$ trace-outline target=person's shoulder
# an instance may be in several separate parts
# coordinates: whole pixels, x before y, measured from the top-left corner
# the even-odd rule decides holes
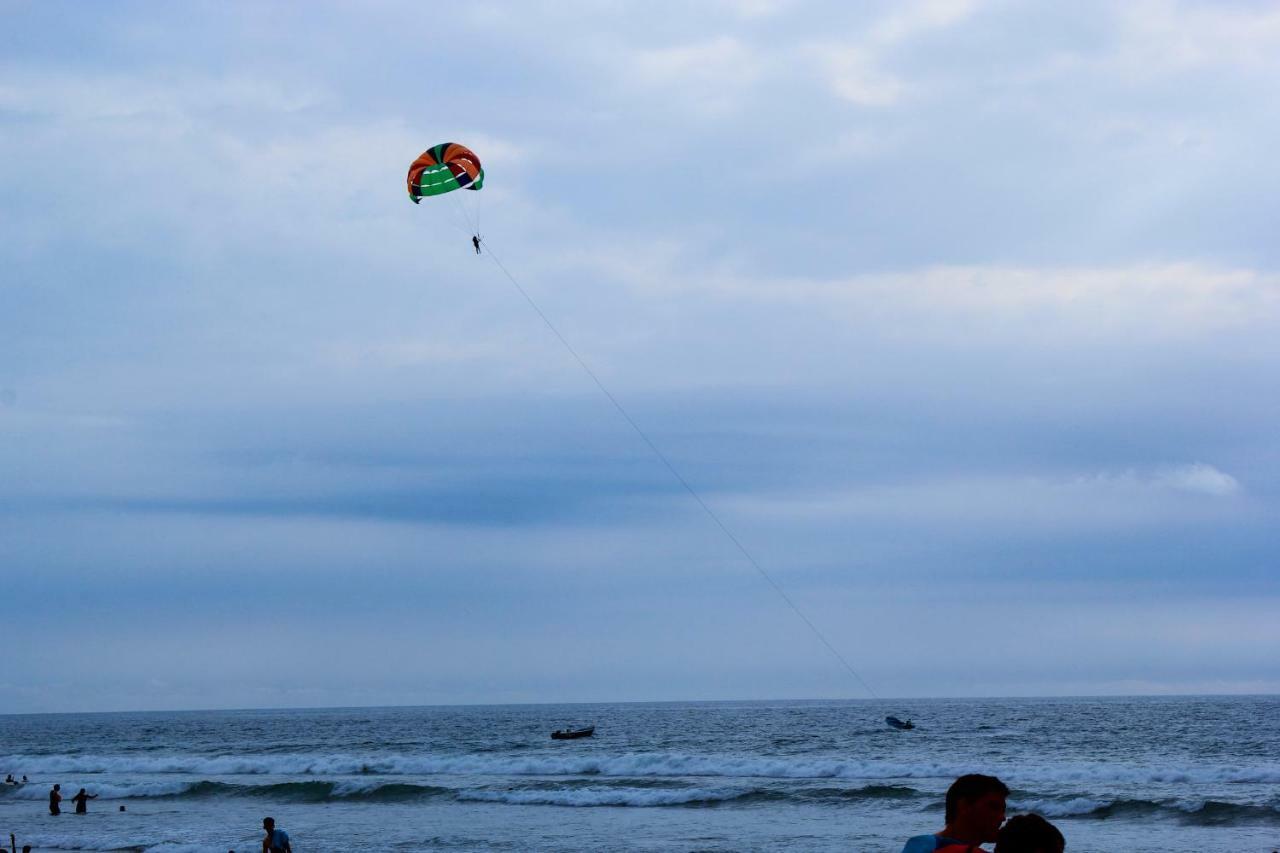
[[[902,853],[934,853],[937,847],[937,836],[933,834],[914,836],[908,840],[903,848]]]

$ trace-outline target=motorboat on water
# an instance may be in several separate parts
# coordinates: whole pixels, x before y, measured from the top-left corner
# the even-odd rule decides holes
[[[555,730],[551,734],[551,738],[558,740],[574,739],[590,737],[594,734],[595,726],[592,725],[584,728]]]

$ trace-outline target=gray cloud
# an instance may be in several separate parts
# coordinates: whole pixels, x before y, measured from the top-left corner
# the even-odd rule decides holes
[[[73,669],[44,672],[44,642],[9,654],[0,674],[12,710],[147,706],[843,694],[852,689],[629,429],[486,258],[475,258],[451,201],[412,207],[403,196],[404,164],[428,144],[454,137],[481,151],[490,177],[478,205],[489,244],[683,474],[885,695],[1275,689],[1277,639],[1262,611],[1274,597],[1280,292],[1275,243],[1280,19],[1269,6],[1152,2],[1059,10],[974,2],[810,6],[754,0],[693,6],[468,4],[432,51],[400,48],[431,11],[404,4],[280,6],[24,6],[0,35],[0,268],[0,614],[69,651]],[[138,628],[149,616],[206,649],[263,649],[262,671],[214,650],[200,680]],[[389,631],[450,651],[405,669],[370,670]],[[937,649],[975,655],[986,643],[1017,648],[999,676],[961,679]],[[570,679],[538,663],[590,639],[609,660]],[[959,609],[984,630],[961,644],[933,629]],[[272,613],[271,642],[244,643]]]

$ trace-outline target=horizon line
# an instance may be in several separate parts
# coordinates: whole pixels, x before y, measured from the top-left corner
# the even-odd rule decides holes
[[[1202,699],[1280,698],[1278,693],[1156,693],[1134,694],[1054,694],[1032,695],[897,697],[879,698],[817,698],[665,699],[637,700],[574,700],[558,702],[533,701],[517,702],[473,702],[364,705],[229,707],[107,710],[0,712],[0,718],[10,717],[130,714],[188,714],[211,713],[337,711],[408,709],[593,706],[608,705],[702,705],[808,703],[887,704],[895,702],[980,702],[1014,700],[1053,700]]]

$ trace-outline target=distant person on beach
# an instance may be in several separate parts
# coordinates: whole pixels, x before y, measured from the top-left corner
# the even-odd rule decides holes
[[[979,774],[968,774],[958,778],[948,789],[945,799],[945,827],[936,834],[917,836],[908,840],[901,853],[959,853],[981,850],[977,845],[998,840],[1000,827],[1004,820],[1009,788],[996,777]]]
[[[994,853],[1065,853],[1065,839],[1062,833],[1052,824],[1039,815],[1033,813],[1011,817],[1000,831]]]
[[[289,837],[284,830],[275,828],[275,820],[271,817],[265,817],[262,822],[265,833],[262,846],[263,853],[292,853]]]
[[[476,253],[478,256],[481,252],[480,244],[480,240],[478,235],[473,235],[472,242]]]
[[[70,799],[76,804],[75,812],[78,814],[87,814],[87,801],[90,799],[96,799],[98,795],[88,795],[85,789],[81,788],[77,794]]]
[[[50,791],[49,796],[49,811],[51,815],[60,815],[60,803],[62,799],[60,792],[60,784],[55,784]]]

